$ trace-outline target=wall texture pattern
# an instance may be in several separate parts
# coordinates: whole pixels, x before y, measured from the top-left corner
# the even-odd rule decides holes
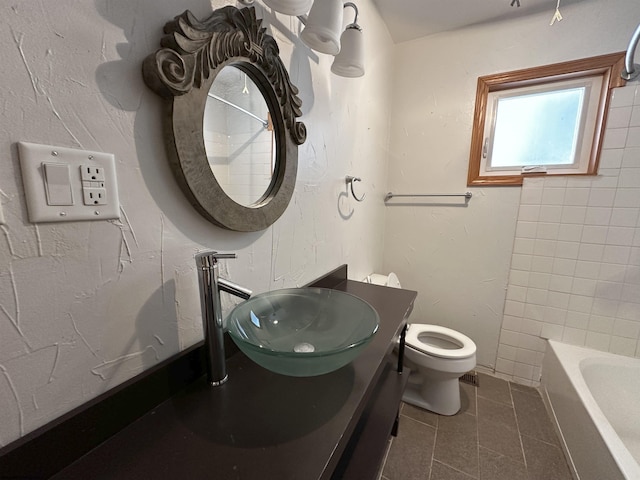
[[[331,57],[314,53],[299,41],[299,20],[274,14],[256,2],[257,13],[276,40],[293,82],[301,91],[303,120],[308,130],[308,141],[300,148],[298,178],[293,199],[283,216],[269,230],[247,234],[225,231],[207,222],[189,205],[170,172],[161,134],[161,100],[142,83],[142,60],[159,47],[164,24],[187,9],[203,19],[214,9],[233,2],[221,0],[59,0],[53,3],[36,0],[7,0],[0,3],[0,45],[2,52],[0,107],[0,203],[6,223],[0,226],[0,445],[6,444],[202,339],[199,299],[194,254],[206,249],[238,253],[238,258],[223,264],[223,275],[257,293],[276,288],[302,285],[341,264],[348,263],[351,277],[358,279],[381,267],[385,210],[381,200],[386,189],[388,122],[392,41],[370,0],[360,1],[361,23],[366,30],[367,74],[360,79],[346,79],[330,74]],[[20,141],[115,153],[121,209],[120,221],[32,224],[28,221],[17,148]],[[344,177],[349,174],[361,176],[370,200],[359,204],[348,197]],[[226,309],[233,301],[225,295]]]

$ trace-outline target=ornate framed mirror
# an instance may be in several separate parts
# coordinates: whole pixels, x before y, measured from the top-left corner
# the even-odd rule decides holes
[[[253,7],[239,9],[225,5],[200,22],[188,10],[165,25],[160,49],[147,57],[143,64],[144,83],[164,100],[163,134],[172,171],[191,204],[206,218],[217,225],[231,230],[244,232],[264,230],[276,221],[284,212],[292,196],[296,180],[298,147],[306,140],[306,126],[296,119],[302,115],[298,89],[291,83],[274,38],[267,34]]]

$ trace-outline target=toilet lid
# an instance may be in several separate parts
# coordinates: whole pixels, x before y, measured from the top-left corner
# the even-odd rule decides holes
[[[469,357],[475,354],[476,350],[476,345],[469,337],[457,331],[444,327],[436,325],[416,324],[412,324],[408,326],[406,334],[405,341],[407,345],[414,349],[429,355],[445,358],[456,359]]]

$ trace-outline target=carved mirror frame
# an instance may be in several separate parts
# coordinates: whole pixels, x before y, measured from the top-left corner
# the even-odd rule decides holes
[[[264,230],[274,223],[284,212],[292,196],[296,181],[298,148],[306,140],[306,126],[296,118],[301,116],[301,101],[297,95],[299,90],[290,82],[288,73],[279,55],[279,49],[275,40],[261,25],[263,19],[257,19],[254,7],[238,9],[232,5],[215,10],[208,18],[200,21],[188,10],[165,25],[160,49],[147,57],[143,64],[143,77],[147,86],[164,99],[163,134],[171,168],[181,188],[197,211],[214,224],[231,230],[247,232]],[[203,120],[207,94],[218,73],[229,64],[245,72],[258,87],[266,102],[273,122],[276,150],[275,168],[270,185],[264,195],[253,205],[244,206],[231,199],[224,191],[212,172],[206,154],[203,131]]]

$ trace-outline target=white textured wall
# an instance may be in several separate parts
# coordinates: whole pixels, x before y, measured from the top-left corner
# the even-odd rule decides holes
[[[300,148],[298,181],[292,202],[282,218],[265,232],[243,234],[225,231],[208,223],[189,206],[170,173],[161,138],[160,99],[143,84],[141,72],[142,59],[159,47],[163,24],[187,8],[200,18],[210,13],[212,5],[204,0],[58,0],[54,2],[6,0],[0,4],[0,44],[2,49],[0,139],[0,200],[7,224],[0,227],[0,446],[9,442],[190,345],[202,338],[194,252],[205,249],[238,252],[238,259],[225,263],[225,275],[256,292],[280,287],[301,285],[345,262],[349,264],[351,277],[358,279],[381,267],[385,210],[381,198],[386,188],[388,121],[392,43],[383,24],[369,0],[358,1],[367,44],[367,75],[360,79],[345,79],[329,74],[330,58],[312,53],[297,40],[298,20],[265,14],[302,99],[309,140]],[[116,156],[122,220],[32,225],[28,222],[16,143],[22,141],[110,152]],[[369,199],[360,205],[346,197],[344,177],[348,174],[361,176]],[[230,2],[212,1],[214,8]]]
[[[389,189],[396,193],[461,193],[465,190],[477,76],[502,72],[624,50],[640,18],[640,3],[635,0],[613,2],[604,0],[585,0],[576,4],[561,6],[563,21],[549,27],[553,11],[544,12],[524,19],[477,26],[440,34],[397,45],[395,52],[396,65],[390,146]],[[470,336],[478,345],[478,363],[491,368],[495,366],[521,191],[519,187],[470,188],[474,195],[467,208],[435,206],[388,206],[387,211],[384,269],[398,272],[403,286],[420,291],[411,321],[440,324],[457,329]]]
[[[598,177],[527,178],[523,185],[496,369],[497,374],[524,383],[535,384],[539,382],[547,338],[618,354],[640,358],[640,83],[636,81],[614,90],[609,112]]]

